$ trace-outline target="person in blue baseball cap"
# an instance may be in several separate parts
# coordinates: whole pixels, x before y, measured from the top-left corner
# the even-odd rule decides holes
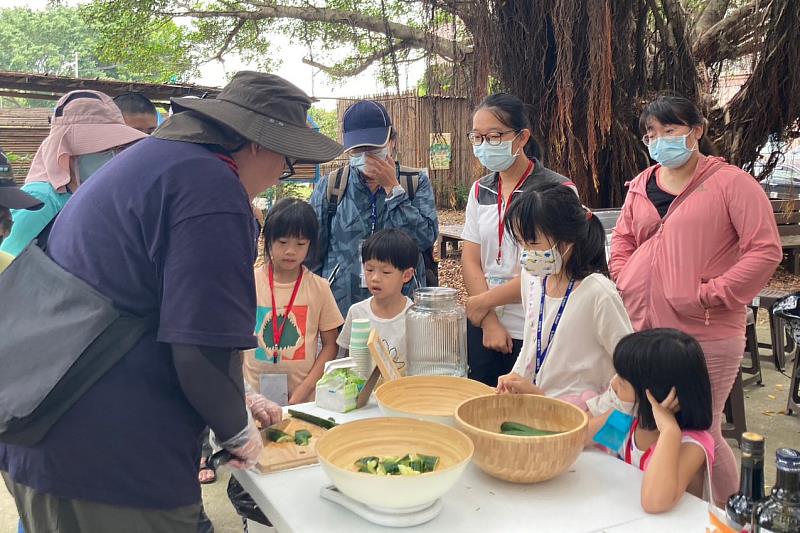
[[[438,237],[438,221],[433,192],[427,169],[402,166],[397,160],[397,134],[389,114],[381,103],[371,100],[361,100],[351,105],[345,112],[343,118],[343,144],[350,161],[319,180],[310,200],[320,222],[319,262],[309,266],[318,274],[331,280],[331,287],[341,313],[345,316],[351,306],[369,297],[361,262],[353,258],[360,257],[360,244],[377,231],[392,228],[404,230],[412,237],[421,251],[414,278],[404,287],[404,293],[409,296],[418,287],[435,285],[439,282],[431,248]]]

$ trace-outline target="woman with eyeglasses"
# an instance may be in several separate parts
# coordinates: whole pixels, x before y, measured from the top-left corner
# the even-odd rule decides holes
[[[694,102],[680,96],[661,96],[647,105],[639,116],[642,140],[655,164],[646,169],[633,180],[613,234],[609,267],[635,329],[674,328],[694,336],[702,346],[711,380],[714,418],[711,432],[715,440],[715,463],[712,470],[713,493],[718,503],[723,503],[738,487],[737,467],[733,453],[722,436],[720,427],[723,408],[738,372],[745,345],[745,308],[766,284],[782,257],[781,245],[770,202],[754,178],[721,158],[707,155],[710,151],[704,144],[706,121]]]
[[[536,182],[550,180],[575,187],[568,179],[544,167],[534,155],[534,143],[531,139],[531,129],[525,106],[517,96],[504,93],[496,93],[485,98],[474,111],[472,127],[467,136],[480,163],[491,172],[472,184],[467,202],[465,226],[463,232],[462,268],[465,286],[470,297],[467,337],[469,377],[495,387],[499,376],[511,372],[522,345],[524,320],[518,277],[520,273],[520,250],[513,237],[505,231],[504,220],[508,206],[520,194]],[[503,284],[508,290],[506,300],[517,303],[493,307],[491,302],[482,301],[481,296],[489,290]]]
[[[124,147],[148,136],[126,125],[121,112],[110,97],[101,92],[86,90],[68,92],[58,101],[51,119],[50,132],[37,151],[22,190],[43,202],[43,207],[37,211],[21,210],[12,211],[14,225],[10,235],[0,244],[0,251],[16,256],[35,238],[40,248],[45,248],[53,222],[58,214],[75,191],[98,169],[112,158]]]

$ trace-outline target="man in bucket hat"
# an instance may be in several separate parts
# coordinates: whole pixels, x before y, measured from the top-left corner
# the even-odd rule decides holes
[[[274,75],[240,71],[215,99],[173,99],[174,114],[150,137],[129,148],[101,168],[64,208],[53,227],[48,251],[53,261],[111,300],[118,310],[137,316],[159,316],[154,330],[147,332],[58,419],[35,446],[0,445],[0,471],[16,501],[27,533],[50,531],[92,533],[162,532],[196,533],[201,515],[201,494],[197,476],[201,431],[209,425],[222,446],[234,456],[231,465],[242,469],[256,464],[262,440],[245,406],[240,350],[257,347],[253,332],[256,304],[253,265],[257,234],[250,203],[255,196],[288,175],[296,161],[323,162],[337,157],[343,147],[306,127],[306,115],[312,101],[294,85]],[[249,397],[254,416],[267,425],[280,415],[258,398]],[[49,317],[29,317],[45,325]]]

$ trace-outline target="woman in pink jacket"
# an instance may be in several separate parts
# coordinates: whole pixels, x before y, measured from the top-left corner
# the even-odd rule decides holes
[[[703,155],[700,150],[705,121],[695,104],[682,97],[662,96],[647,105],[640,117],[643,140],[656,164],[647,169],[629,183],[629,192],[613,234],[609,267],[635,329],[674,328],[694,336],[702,345],[711,380],[713,400],[713,423],[710,430],[715,440],[715,462],[713,470],[713,493],[719,504],[738,489],[737,465],[732,451],[721,435],[721,420],[724,404],[735,380],[744,350],[745,308],[766,284],[783,256],[780,240],[769,200],[753,177],[720,158]]]

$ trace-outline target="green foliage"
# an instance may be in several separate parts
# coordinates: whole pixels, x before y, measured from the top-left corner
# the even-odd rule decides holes
[[[295,183],[290,180],[286,180],[260,194],[259,197],[264,198],[267,202],[267,210],[276,202],[281,199],[287,197],[296,198],[304,200],[308,200],[313,192],[313,187],[303,183]]]
[[[463,210],[466,206],[469,196],[470,189],[468,185],[460,183],[453,187],[453,193],[451,197],[451,208],[458,210]]]
[[[115,23],[102,21],[97,17],[99,6],[75,7],[56,6],[40,11],[22,8],[0,9],[0,70],[42,73],[69,76],[74,76],[76,52],[78,60],[78,76],[86,78],[106,78],[135,81],[164,82],[183,79],[193,72],[193,60],[183,31],[172,21],[164,20],[140,28],[141,33],[128,35],[127,39],[113,40]]]
[[[314,121],[319,127],[321,133],[332,139],[337,139],[339,129],[338,116],[336,110],[328,110],[318,107],[311,107],[309,114]]]
[[[118,45],[138,40],[151,41],[157,25],[176,18],[186,11],[202,12],[204,16],[184,18],[189,24],[185,37],[192,46],[192,54],[187,56],[195,67],[202,61],[220,58],[232,53],[263,70],[272,70],[280,61],[274,42],[276,33],[284,36],[289,43],[308,45],[308,58],[330,67],[326,72],[335,81],[347,77],[347,72],[362,65],[366,59],[381,54],[383,58],[377,77],[387,85],[395,85],[398,76],[392,65],[392,56],[399,62],[422,57],[423,52],[405,47],[397,49],[394,54],[385,53],[392,46],[400,44],[397,39],[389,40],[383,32],[383,23],[379,24],[379,31],[358,28],[344,17],[334,22],[311,21],[286,18],[264,18],[256,21],[253,17],[238,18],[229,14],[239,12],[256,12],[261,6],[270,7],[274,5],[305,8],[311,4],[334,10],[357,13],[380,21],[387,20],[416,28],[425,28],[430,26],[423,2],[403,0],[327,0],[323,2],[309,2],[305,0],[282,0],[278,2],[264,2],[252,0],[198,0],[194,1],[164,0],[95,0],[86,8],[94,18],[102,22],[101,30],[105,41]],[[448,16],[436,15],[437,23],[447,22]],[[123,55],[123,49],[114,51]]]

